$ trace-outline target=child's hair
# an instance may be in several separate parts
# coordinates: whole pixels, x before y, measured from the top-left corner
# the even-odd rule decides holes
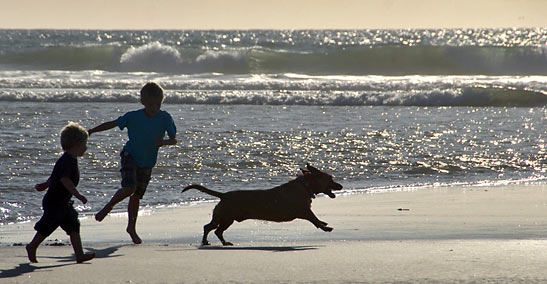
[[[154,82],[148,82],[141,88],[140,93],[141,99],[152,98],[161,98],[163,101],[164,95],[164,91],[162,87],[158,84]]]
[[[61,137],[61,145],[64,151],[66,151],[73,147],[76,144],[83,141],[87,141],[89,135],[86,129],[77,123],[73,122],[69,122],[61,131],[60,135]]]

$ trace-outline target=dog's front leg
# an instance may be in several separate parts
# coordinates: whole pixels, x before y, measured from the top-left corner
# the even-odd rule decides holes
[[[301,217],[301,219],[308,220],[318,228],[322,229],[323,231],[328,232],[332,231],[333,229],[332,227],[328,227],[326,222],[324,222],[318,219],[316,215],[310,210],[309,211],[305,213],[303,217]]]

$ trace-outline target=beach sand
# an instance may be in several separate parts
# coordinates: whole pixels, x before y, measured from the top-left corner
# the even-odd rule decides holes
[[[333,232],[325,233],[306,221],[299,220],[287,223],[275,223],[251,220],[236,223],[225,232],[225,238],[234,243],[234,247],[222,247],[214,234],[209,235],[210,247],[200,247],[202,226],[210,220],[211,212],[216,202],[162,209],[141,214],[137,229],[144,243],[134,246],[125,232],[126,218],[124,214],[113,214],[99,224],[90,217],[82,220],[82,240],[87,251],[96,252],[97,258],[83,264],[76,264],[66,236],[61,230],[56,231],[38,250],[38,264],[29,264],[24,247],[33,237],[33,223],[0,226],[0,283],[547,283],[547,273],[544,268],[547,262],[547,185],[510,185],[508,186],[442,187],[375,193],[340,195],[335,199],[320,196],[313,201],[313,209],[317,216],[334,228]]]

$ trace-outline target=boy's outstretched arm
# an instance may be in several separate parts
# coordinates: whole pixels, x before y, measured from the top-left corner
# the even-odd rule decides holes
[[[161,147],[165,145],[174,145],[177,143],[176,136],[176,135],[169,136],[169,139],[164,140],[159,134],[156,140],[156,143],[158,147]]]
[[[61,182],[67,190],[71,193],[79,200],[84,204],[88,203],[87,202],[87,198],[80,194],[77,189],[72,182],[69,177],[62,177],[60,180]]]
[[[118,125],[114,122],[116,121],[108,121],[110,122],[106,122],[96,127],[89,130],[88,129],[88,134],[91,135],[92,133],[99,132],[111,129],[116,127]]]

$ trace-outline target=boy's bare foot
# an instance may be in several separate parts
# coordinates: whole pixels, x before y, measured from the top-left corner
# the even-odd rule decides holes
[[[27,244],[26,249],[29,261],[32,263],[38,263],[36,256],[36,249]]]
[[[142,242],[142,241],[138,235],[137,235],[136,231],[128,229],[126,230],[127,232],[130,236],[134,244],[141,244]]]
[[[94,258],[95,258],[96,254],[94,253],[86,253],[88,254],[84,254],[81,258],[77,258],[77,263],[82,263],[86,261],[88,261]]]
[[[108,214],[112,209],[112,207],[106,206],[95,215],[95,219],[99,222],[101,222]]]

